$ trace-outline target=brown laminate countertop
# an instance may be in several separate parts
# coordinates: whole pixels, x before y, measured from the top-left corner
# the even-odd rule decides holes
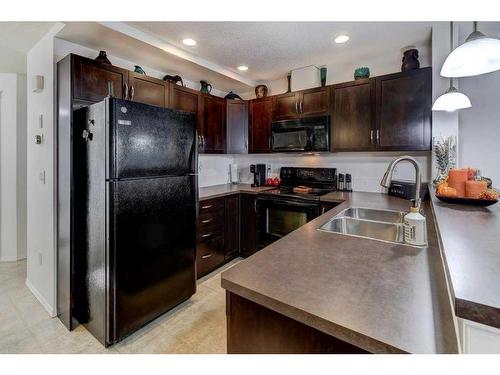
[[[201,187],[199,190],[199,201],[203,200],[241,193],[247,193],[256,194],[259,192],[274,189],[275,187],[264,186],[256,187],[252,187],[251,184],[222,184],[220,185],[216,185],[205,187]]]
[[[323,195],[322,200],[343,203],[224,272],[222,276],[222,287],[231,292],[373,353],[458,353],[457,335],[454,328],[452,307],[446,284],[444,268],[439,247],[430,203],[423,204],[427,219],[429,247],[423,249],[319,231],[319,227],[343,209],[350,206],[403,210],[408,211],[408,201],[376,193],[338,193]]]
[[[495,327],[500,329],[500,204],[484,207],[448,204],[439,201],[435,196],[434,189],[430,186],[432,206],[437,223],[441,243],[451,284],[451,290],[454,300],[455,314],[460,317]]]

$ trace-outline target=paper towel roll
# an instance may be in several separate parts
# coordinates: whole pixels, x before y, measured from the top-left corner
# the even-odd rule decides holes
[[[231,183],[235,184],[239,183],[238,168],[237,164],[230,164],[230,173]]]

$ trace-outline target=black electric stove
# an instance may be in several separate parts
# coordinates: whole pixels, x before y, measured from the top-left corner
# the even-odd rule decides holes
[[[337,179],[336,168],[308,168],[286,167],[282,167],[280,171],[280,178],[281,182],[280,187],[275,189],[266,191],[259,193],[259,196],[267,196],[274,197],[278,199],[283,198],[291,198],[307,200],[319,200],[319,197],[337,189]],[[292,190],[299,186],[304,186],[313,189],[308,193],[297,193]]]
[[[258,248],[261,249],[320,215],[320,196],[336,190],[337,184],[336,168],[308,168],[282,167],[280,171],[281,184],[279,188],[258,193],[255,207],[257,215],[257,240]],[[313,189],[308,193],[297,193],[292,190],[300,186],[304,186]]]

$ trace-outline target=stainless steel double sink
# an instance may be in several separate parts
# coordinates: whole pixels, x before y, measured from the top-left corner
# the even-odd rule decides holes
[[[321,226],[317,230],[370,239],[409,246],[420,247],[411,245],[405,242],[403,220],[406,212],[355,207],[350,207],[345,209]]]

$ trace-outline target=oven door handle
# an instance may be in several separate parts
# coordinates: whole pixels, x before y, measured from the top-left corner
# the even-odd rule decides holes
[[[287,200],[268,198],[260,198],[260,197],[255,200],[255,209],[256,213],[258,211],[258,207],[259,205],[270,204],[275,204],[285,206],[291,206],[301,208],[313,208],[313,209],[318,207],[318,203],[299,202],[291,200]]]

